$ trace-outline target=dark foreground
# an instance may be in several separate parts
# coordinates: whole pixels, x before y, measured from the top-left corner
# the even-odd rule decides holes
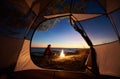
[[[65,71],[59,71],[45,70],[26,70],[22,71],[14,72],[8,75],[7,78],[1,78],[4,79],[120,79],[120,78],[111,76],[107,76],[103,75],[96,76],[92,74],[84,73],[69,72]],[[6,75],[2,76],[5,77],[5,76]]]

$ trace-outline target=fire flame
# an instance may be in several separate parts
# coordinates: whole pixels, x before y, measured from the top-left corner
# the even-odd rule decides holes
[[[61,50],[60,57],[63,58],[65,57],[64,50]]]

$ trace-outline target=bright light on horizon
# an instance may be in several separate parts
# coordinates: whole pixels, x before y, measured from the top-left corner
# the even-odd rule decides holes
[[[53,48],[91,48],[88,46],[83,46],[85,47],[81,46],[82,47],[78,46],[80,47],[50,47]],[[47,46],[42,47],[38,47],[35,46],[31,48],[46,48]]]
[[[60,58],[64,58],[65,57],[64,50],[62,49],[60,54]]]

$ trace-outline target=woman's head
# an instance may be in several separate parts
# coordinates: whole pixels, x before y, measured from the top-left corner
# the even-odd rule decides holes
[[[52,45],[50,44],[47,46],[50,47]]]

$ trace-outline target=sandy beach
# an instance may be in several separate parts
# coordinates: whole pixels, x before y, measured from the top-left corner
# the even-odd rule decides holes
[[[54,55],[52,56],[39,56],[31,55],[31,57],[33,61],[37,66],[48,69],[64,70],[71,71],[84,71],[86,67],[85,68],[85,63],[88,55],[90,51],[89,49],[80,49],[82,50],[78,50],[73,53],[74,52],[65,52],[65,57],[61,58],[59,53],[55,53],[58,51],[54,51]]]

